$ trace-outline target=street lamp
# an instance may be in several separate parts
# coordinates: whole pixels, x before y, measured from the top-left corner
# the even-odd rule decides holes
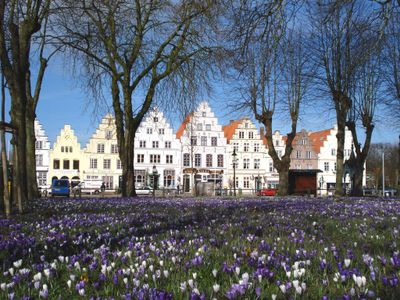
[[[158,171],[157,170],[156,165],[154,165],[152,170],[153,184],[153,200],[155,200],[155,193],[156,183],[156,179],[158,175]]]
[[[236,198],[236,157],[237,155],[235,147],[232,154],[233,160],[233,178],[234,176],[233,181],[234,191],[234,195]]]

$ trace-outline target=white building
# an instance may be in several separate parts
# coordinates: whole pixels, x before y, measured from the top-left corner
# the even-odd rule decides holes
[[[81,179],[83,181],[100,181],[105,183],[106,189],[111,190],[118,189],[120,178],[122,175],[122,170],[121,163],[119,156],[116,132],[115,118],[111,114],[107,114],[101,121],[98,127],[86,145],[84,151]]]
[[[50,159],[50,143],[44,129],[38,120],[36,119],[34,123],[35,137],[36,140],[35,143],[36,171],[37,180],[39,188],[44,188],[48,187],[48,179],[47,181],[48,176]]]
[[[229,188],[233,187],[234,170],[233,169],[235,159],[236,161],[235,175],[236,179],[236,189],[240,189],[245,194],[255,194],[257,190],[259,190],[265,187],[267,182],[267,171],[269,164],[270,158],[267,154],[267,150],[259,131],[250,119],[246,117],[236,121],[232,121],[227,125],[223,127],[224,133],[228,143],[227,148],[228,169],[227,172]],[[236,158],[232,155],[235,150]]]
[[[204,189],[198,193],[204,194],[221,187],[228,187],[227,164],[228,163],[226,149],[227,143],[221,126],[207,102],[202,102],[195,111],[189,114],[185,119],[177,131],[176,136],[182,142],[182,160],[183,188],[184,192],[193,192],[193,180],[196,179],[196,185],[197,189]]]
[[[317,154],[318,160],[318,168],[323,172],[318,173],[317,180],[321,195],[325,195],[327,194],[331,195],[334,193],[336,182],[336,166],[337,144],[337,140],[336,136],[337,132],[337,127],[335,124],[334,128],[316,132],[313,132],[309,134],[314,150]],[[346,127],[345,133],[344,160],[349,159],[351,154],[353,141],[351,132]],[[351,183],[350,176],[348,173],[344,175],[343,183],[347,189],[351,188]],[[366,178],[364,169],[363,185],[365,185]]]
[[[164,116],[164,114],[155,107],[147,115],[140,124],[135,136],[135,156],[134,160],[135,178],[136,187],[139,188],[145,186],[153,186],[152,179],[154,165],[158,174],[158,182],[157,186],[160,188],[177,188],[177,186],[182,184],[180,168],[181,164],[181,145],[179,140],[175,136],[172,128]]]
[[[82,176],[82,161],[84,157],[83,152],[77,138],[74,133],[70,125],[64,125],[64,129],[61,129],[60,133],[50,152],[50,161],[49,172],[47,180],[48,185],[50,185],[53,179],[67,179],[71,181],[71,183],[78,182]]]
[[[264,134],[264,128],[260,128],[260,135],[266,148],[267,155],[266,158],[266,173],[265,188],[277,188],[279,184],[279,174],[274,166],[273,161],[271,157],[268,153],[268,147],[266,138]],[[272,135],[272,139],[276,153],[280,159],[285,153],[285,137],[281,134],[279,130],[276,130]]]

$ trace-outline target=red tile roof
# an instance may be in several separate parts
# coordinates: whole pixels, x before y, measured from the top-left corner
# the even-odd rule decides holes
[[[331,134],[331,130],[333,130],[332,128],[330,129],[323,130],[321,131],[313,132],[309,133],[310,142],[311,142],[313,150],[318,154],[319,152],[320,154],[320,149],[323,145],[325,140],[326,141],[327,140],[327,136]]]
[[[229,143],[236,130],[238,126],[243,120],[244,119],[240,119],[238,120],[231,120],[229,124],[222,127],[223,131],[228,143]]]
[[[187,115],[182,123],[178,129],[176,133],[176,138],[179,139],[180,139],[183,134],[186,127],[187,123],[189,123],[192,116],[193,116],[193,112],[191,112],[191,113]]]

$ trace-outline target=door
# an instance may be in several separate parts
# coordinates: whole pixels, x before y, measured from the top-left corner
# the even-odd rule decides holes
[[[184,175],[183,178],[183,186],[184,192],[190,192],[190,176],[188,175]]]

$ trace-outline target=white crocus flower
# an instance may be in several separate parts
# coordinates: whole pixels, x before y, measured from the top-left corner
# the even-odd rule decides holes
[[[216,269],[213,269],[212,272],[213,276],[216,277],[218,272]]]
[[[15,268],[19,268],[22,264],[22,259],[19,260],[14,262],[13,264]]]
[[[344,262],[347,269],[350,265],[351,261],[350,259],[349,259],[345,259]]]
[[[220,285],[218,285],[217,283],[213,285],[213,289],[215,293],[219,293],[218,292],[220,289]]]
[[[286,293],[286,286],[283,284],[282,283],[279,287],[282,292],[282,293]]]
[[[68,288],[71,288],[72,282],[71,280],[68,280],[67,283]]]

